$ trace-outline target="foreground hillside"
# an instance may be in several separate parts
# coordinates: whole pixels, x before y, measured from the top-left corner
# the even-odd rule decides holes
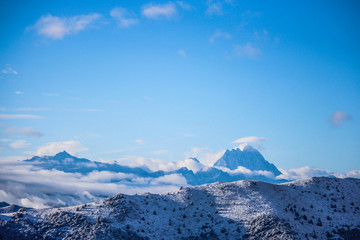
[[[21,209],[14,213],[4,213],[0,215],[0,239],[136,239],[360,239],[360,179],[342,179],[321,177],[302,180],[281,184],[273,184],[256,181],[241,181],[230,183],[215,183],[196,187],[182,188],[178,191],[163,194],[125,195],[120,194],[99,202],[72,207],[36,210],[30,209]]]

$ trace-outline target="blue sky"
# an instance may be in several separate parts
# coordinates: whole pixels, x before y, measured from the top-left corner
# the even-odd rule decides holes
[[[223,150],[237,146],[236,140],[244,137],[262,152],[265,158],[280,168],[315,167],[338,171],[360,170],[360,14],[360,4],[356,1],[277,1],[276,5],[268,1],[119,1],[1,1],[0,6],[0,129],[0,153],[2,161],[55,151],[63,148],[93,160],[110,160],[136,156],[175,161],[194,155],[205,162]]]

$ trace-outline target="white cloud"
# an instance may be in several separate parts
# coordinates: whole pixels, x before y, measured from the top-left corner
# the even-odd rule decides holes
[[[275,178],[279,179],[294,180],[295,180],[308,178],[318,176],[334,176],[340,178],[350,178],[348,177],[356,178],[360,178],[360,170],[353,170],[346,173],[339,173],[333,172],[318,168],[312,168],[308,166],[305,166],[305,167],[289,169],[289,170],[282,169],[278,169],[283,173]]]
[[[46,16],[42,16],[34,25],[27,29],[32,29],[36,31],[40,35],[42,35],[54,39],[62,39],[65,35],[75,34],[85,29],[91,25],[94,21],[100,18],[100,15],[96,13],[92,14],[69,17],[57,17],[50,14]]]
[[[182,185],[187,185],[187,181],[186,180],[182,175],[178,174],[171,174],[167,175],[157,178],[152,181],[152,184],[167,184]]]
[[[17,114],[0,114],[0,119],[4,119],[2,120],[9,119],[43,119],[43,117],[35,115],[31,115]]]
[[[223,13],[223,8],[224,4],[230,4],[234,1],[232,0],[208,0],[207,3],[208,9],[207,7],[206,14],[211,15],[222,15]]]
[[[184,2],[180,1],[176,1],[177,4],[183,9],[188,11],[192,9],[192,6]]]
[[[29,145],[29,143],[28,143],[24,140],[17,140],[13,141],[13,142],[9,144],[9,146],[15,149],[25,148],[25,147]]]
[[[50,110],[50,108],[44,107],[35,108],[31,107],[24,107],[20,108],[16,108],[12,110],[15,111],[46,111]]]
[[[138,23],[138,21],[136,18],[132,18],[131,15],[127,10],[123,8],[118,7],[111,10],[110,15],[118,21],[119,26],[124,27],[129,27]]]
[[[223,13],[222,7],[222,3],[218,2],[214,2],[210,1],[211,3],[208,4],[208,9],[207,7],[206,13],[210,15],[222,15]]]
[[[13,74],[18,75],[18,72],[16,71],[11,67],[7,67],[3,69],[0,71],[4,74]]]
[[[157,155],[163,155],[168,153],[168,151],[166,150],[153,150],[155,151],[151,151],[150,154]]]
[[[208,149],[196,147],[192,148],[191,147],[191,151],[187,153],[185,153],[185,156],[188,158],[193,157],[198,158],[201,162],[203,164],[207,166],[211,166],[221,157],[222,157],[226,150],[222,150],[215,152],[212,151]]]
[[[344,174],[338,173],[333,174],[337,177],[342,178],[360,178],[360,170],[353,170]]]
[[[42,146],[38,147],[36,152],[35,153],[36,156],[50,156],[54,155],[59,152],[63,151],[67,151],[69,153],[73,155],[75,155],[79,152],[85,151],[89,150],[77,141],[71,140],[70,141],[52,142],[50,142]]]
[[[3,165],[14,165],[12,164],[18,165],[16,164],[20,163],[18,162],[23,160],[29,157],[27,156],[7,156],[5,157],[0,157],[0,164]],[[13,140],[6,139],[10,141],[9,142]]]
[[[220,31],[219,29],[217,32],[216,30],[216,33],[210,37],[209,42],[213,43],[216,39],[220,38],[225,39],[230,39],[231,37],[231,35],[229,33]]]
[[[23,94],[25,92],[18,91],[13,92],[16,94]]]
[[[334,127],[341,127],[343,123],[344,122],[352,119],[352,116],[342,111],[336,111],[331,115],[330,120],[331,122]]]
[[[89,109],[81,109],[78,111],[83,112],[99,112],[102,110],[100,109],[91,109],[87,108]]]
[[[186,133],[182,135],[185,137],[194,137],[195,135],[194,134]]]
[[[265,137],[247,136],[249,137],[246,137],[240,138],[232,142],[235,143],[248,143],[263,142],[267,140]]]
[[[36,130],[32,128],[28,127],[22,128],[18,128],[14,126],[13,127],[9,127],[4,129],[3,132],[4,134],[17,135],[23,135],[30,136],[41,137],[43,134]]]
[[[141,139],[137,139],[134,141],[138,144],[145,144],[145,141]]]
[[[228,168],[222,167],[215,167],[225,172],[226,172],[230,174],[231,175],[235,175],[242,174],[249,177],[250,176],[257,176],[261,175],[266,177],[269,178],[274,178],[274,174],[273,173],[269,171],[257,170],[251,170],[246,168],[242,166],[240,166],[236,169],[232,170]]]
[[[187,158],[192,157],[198,157],[200,153],[204,151],[206,149],[199,147],[194,147],[190,149],[190,152],[185,153],[185,155]]]
[[[331,173],[325,170],[318,168],[312,168],[308,166],[305,166],[305,167],[289,169],[290,170],[280,169],[279,167],[279,169],[282,173],[281,175],[277,176],[277,180],[278,179],[296,180],[301,179],[308,178],[316,176],[327,176],[331,175]]]
[[[157,178],[146,178],[124,173],[117,173],[105,171],[100,172],[96,171],[84,175],[79,173],[67,173],[56,170],[51,170],[39,169],[25,162],[17,162],[17,164],[2,164],[0,170],[0,199],[7,202],[22,205],[28,207],[42,208],[51,206],[78,205],[82,203],[96,201],[102,199],[104,195],[113,195],[119,193],[131,194],[148,192],[157,193],[176,190],[181,186],[187,186],[185,178],[177,174],[168,175]]]
[[[249,43],[248,43],[244,45],[235,45],[234,48],[235,54],[240,57],[246,56],[250,58],[255,58],[261,55],[262,53],[261,49],[253,46],[253,44]]]
[[[43,93],[44,96],[55,97],[57,97],[61,95],[57,93],[56,93]]]
[[[191,170],[195,173],[199,171],[201,171],[206,169],[209,168],[199,162],[196,161],[190,158],[189,158],[182,161],[178,161],[176,164],[178,167],[179,168],[185,167]]]
[[[132,167],[139,167],[153,171],[160,171],[158,170],[165,171],[172,171],[178,169],[178,167],[176,163],[163,160],[159,159],[150,158],[146,158],[141,156],[125,156],[125,157],[115,160],[121,165],[126,165]]]
[[[148,96],[144,96],[145,101],[146,100],[150,100],[148,101],[153,100],[153,98]]]
[[[184,50],[180,49],[180,51],[179,49],[177,53],[182,57],[185,58],[186,56],[186,52]]]
[[[174,4],[170,2],[166,4],[149,4],[144,6],[142,12],[142,13],[145,17],[153,19],[170,18],[177,14],[176,4],[175,6]]]

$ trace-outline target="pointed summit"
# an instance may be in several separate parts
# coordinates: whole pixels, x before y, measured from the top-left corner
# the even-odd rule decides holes
[[[56,154],[53,158],[57,160],[61,160],[67,158],[75,158],[75,157],[71,155],[67,152],[65,150],[62,152],[60,152]]]
[[[188,158],[198,163],[200,163],[200,162],[197,158],[193,157]]]
[[[272,172],[276,177],[282,173],[276,168],[276,166],[266,161],[260,152],[246,143],[238,148],[230,150],[226,150],[225,154],[213,165],[219,167],[225,167],[234,170],[241,166],[251,170],[267,171]]]

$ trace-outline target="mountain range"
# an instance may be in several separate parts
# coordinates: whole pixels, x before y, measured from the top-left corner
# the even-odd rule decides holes
[[[198,159],[194,158],[188,158],[189,165],[195,165],[199,166],[200,171],[195,171],[186,167],[182,167],[178,169],[169,171],[151,171],[146,167],[132,167],[121,165],[117,163],[106,163],[88,160],[88,159],[75,157],[64,151],[52,156],[47,156],[41,157],[37,156],[24,161],[37,167],[49,170],[54,169],[65,172],[72,173],[88,174],[94,171],[105,171],[119,173],[133,174],[141,177],[156,178],[167,175],[174,174],[179,174],[184,177],[189,185],[195,186],[219,181],[224,182],[229,182],[248,179],[275,183],[278,182],[284,182],[285,180],[274,179],[281,173],[275,166],[264,159],[260,152],[250,146],[246,146],[243,150],[238,149],[227,150],[224,154],[212,167],[202,165]],[[243,170],[258,170],[249,172]],[[242,171],[235,171],[240,167]],[[115,182],[119,180],[114,179],[111,181]],[[130,177],[127,181],[131,181]]]
[[[205,165],[195,158],[190,158],[182,161],[164,163],[165,167],[157,168],[153,166],[151,161],[140,165],[124,165],[116,161],[112,163],[100,162],[74,156],[65,151],[57,153],[53,156],[36,156],[26,160],[19,161],[14,165],[8,165],[1,169],[0,180],[0,200],[14,204],[37,208],[46,207],[61,207],[81,204],[103,199],[119,192],[130,194],[150,192],[159,193],[176,189],[182,186],[194,186],[217,182],[229,182],[241,180],[256,180],[274,183],[286,182],[287,180],[281,179],[280,172],[276,167],[264,159],[260,152],[248,146],[241,149],[227,150],[221,158],[212,166]]]

